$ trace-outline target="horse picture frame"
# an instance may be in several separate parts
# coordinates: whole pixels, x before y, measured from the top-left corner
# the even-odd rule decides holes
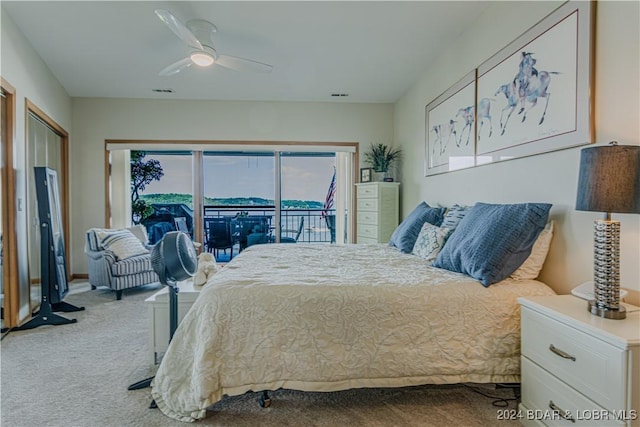
[[[425,112],[425,176],[564,149],[593,143],[595,134],[593,114],[595,1],[567,1],[429,103]]]
[[[484,164],[548,152],[594,142],[593,105],[593,67],[595,2],[575,2],[569,1],[543,19],[491,58],[478,67],[476,107],[477,120],[476,139],[476,165]]]
[[[466,75],[450,88],[427,105],[425,113],[426,120],[425,139],[426,160],[425,165],[425,176],[437,174],[475,166],[475,129],[473,122],[476,82],[476,75],[475,70]]]

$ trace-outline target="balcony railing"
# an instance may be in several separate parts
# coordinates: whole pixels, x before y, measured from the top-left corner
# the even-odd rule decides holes
[[[258,235],[258,243],[273,243],[276,239],[275,206],[271,205],[264,206],[246,205],[223,206],[205,205],[204,210],[203,224],[204,236],[204,245],[203,250],[211,250],[207,246],[210,241],[208,226],[211,218],[228,218],[229,233],[234,248],[233,255],[238,253],[253,241],[245,233],[252,231],[243,230],[240,226],[240,218],[246,218],[250,220],[257,220],[265,226],[259,231],[263,236]],[[335,210],[313,209],[281,209],[281,241],[304,243],[335,243]],[[183,204],[168,204],[153,204],[154,214],[141,222],[147,227],[151,243],[155,243],[160,240],[165,232],[175,228],[174,219],[183,216],[193,237],[193,212]],[[218,261],[225,261],[230,258],[217,251],[212,251],[217,254]]]
[[[296,237],[299,229],[301,231],[297,241],[301,243],[325,243],[335,242],[335,210],[313,209],[281,209],[281,237]],[[219,206],[205,205],[204,210],[204,219],[211,218],[245,216],[255,216],[267,218],[271,234],[275,240],[275,206],[256,206],[252,205],[240,206]]]

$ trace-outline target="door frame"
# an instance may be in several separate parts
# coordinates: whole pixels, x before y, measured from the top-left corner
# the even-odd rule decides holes
[[[67,131],[35,104],[27,98],[25,98],[25,133],[26,155],[26,164],[29,165],[29,157],[33,155],[29,150],[29,114],[33,115],[47,126],[57,135],[61,138],[60,154],[61,158],[61,170],[57,171],[60,182],[60,193],[61,211],[63,226],[63,232],[65,244],[65,256],[69,266],[70,255],[69,204],[69,174],[68,153],[69,135]],[[67,281],[72,280],[73,276],[70,268],[67,268]],[[29,271],[30,288],[34,284]],[[32,310],[36,308],[40,303],[32,304]],[[25,171],[30,174],[33,171]]]
[[[0,77],[0,86],[6,98],[7,106],[6,140],[2,138],[3,157],[5,164],[1,171],[3,183],[2,202],[2,227],[4,231],[3,244],[3,270],[4,300],[4,327],[10,328],[18,325],[19,301],[19,293],[17,251],[16,206],[15,174],[13,160],[13,154],[16,137],[15,131],[16,107],[16,89],[4,79]],[[8,232],[11,228],[13,232]]]
[[[356,173],[359,169],[359,142],[332,142],[310,141],[260,141],[206,140],[199,141],[191,140],[113,140],[107,139],[104,146],[105,182],[105,227],[110,229],[112,216],[111,209],[111,188],[110,184],[111,174],[110,151],[121,149],[150,150],[157,150],[164,146],[174,149],[182,149],[192,151],[208,151],[213,149],[217,146],[226,148],[233,147],[240,150],[247,150],[258,147],[268,147],[281,152],[290,151],[291,147],[346,147],[353,150],[353,159],[351,167],[351,174],[352,190],[359,181],[359,177]],[[351,205],[347,207],[352,213],[350,224],[351,236],[356,237],[357,202],[356,197],[351,197]],[[202,236],[202,230],[196,232],[195,237]],[[194,212],[196,199],[194,194]]]

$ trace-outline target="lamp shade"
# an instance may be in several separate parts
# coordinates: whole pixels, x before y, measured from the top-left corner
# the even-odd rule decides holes
[[[640,213],[640,146],[617,145],[616,144],[586,148],[581,151],[578,188],[576,206],[576,210],[589,211],[624,213]]]

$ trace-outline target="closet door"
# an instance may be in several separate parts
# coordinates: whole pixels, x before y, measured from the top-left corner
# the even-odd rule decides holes
[[[27,134],[28,141],[27,164],[28,183],[27,192],[27,215],[29,227],[28,234],[30,290],[29,295],[31,309],[35,308],[40,304],[41,296],[40,238],[40,234],[37,201],[35,187],[34,166],[43,166],[51,168],[58,172],[58,188],[65,189],[64,182],[60,182],[65,173],[63,158],[63,136],[33,112],[28,113]],[[63,211],[66,206],[66,199],[62,198]],[[24,297],[21,294],[21,304]],[[65,229],[65,234],[69,233]]]

